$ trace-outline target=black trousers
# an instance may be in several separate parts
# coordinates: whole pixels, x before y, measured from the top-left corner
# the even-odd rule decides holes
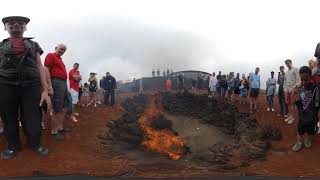
[[[288,113],[288,106],[285,101],[285,97],[284,90],[280,88],[278,90],[278,97],[280,109],[280,114],[285,115],[289,114]]]
[[[20,138],[19,131],[19,120],[20,120],[25,134],[27,139],[27,145],[31,148],[35,148],[39,147],[40,143],[41,133],[41,118],[42,116],[41,111],[41,107],[39,106],[40,100],[41,95],[40,86],[32,86],[28,87],[14,86],[0,84],[0,112],[4,125],[4,134],[7,141],[9,150],[17,150],[21,148]]]
[[[111,95],[111,101],[110,105],[113,106],[115,103],[115,98],[114,89],[110,89],[112,90],[107,90],[105,91],[104,100],[105,105],[109,105],[109,99]]]

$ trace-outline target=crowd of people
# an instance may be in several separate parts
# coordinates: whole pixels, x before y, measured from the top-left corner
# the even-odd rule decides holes
[[[114,106],[115,102],[115,98],[116,80],[108,71],[98,83],[96,73],[91,72],[88,81],[83,80],[79,70],[79,63],[74,63],[73,68],[67,73],[65,64],[62,58],[67,49],[66,45],[62,44],[58,44],[55,48],[54,52],[47,54],[43,64],[39,55],[44,53],[38,43],[27,37],[23,36],[30,18],[18,16],[11,16],[1,19],[10,37],[0,42],[0,114],[1,118],[0,123],[0,133],[3,133],[7,142],[7,149],[1,152],[1,159],[10,159],[14,157],[21,148],[19,124],[20,125],[26,137],[28,147],[41,155],[47,155],[49,151],[40,141],[42,129],[45,129],[46,122],[50,122],[51,134],[54,139],[60,141],[64,140],[64,133],[72,132],[70,128],[65,127],[65,120],[70,119],[74,122],[78,122],[79,113],[76,112],[78,108],[92,106],[96,107],[102,102],[106,105]],[[67,84],[69,80],[69,88]],[[86,82],[82,85],[82,81]],[[45,116],[46,112],[48,116]]]
[[[290,125],[294,123],[298,116],[297,131],[297,142],[292,146],[292,151],[299,151],[302,147],[309,148],[312,146],[311,136],[317,133],[320,133],[319,129],[320,125],[319,120],[320,116],[319,107],[320,92],[319,94],[320,76],[320,42],[316,48],[314,56],[317,59],[308,61],[308,66],[303,66],[299,69],[293,66],[292,60],[288,59],[283,62],[288,67],[286,71],[284,66],[280,66],[278,74],[276,78],[274,71],[270,71],[270,76],[265,83],[266,86],[265,93],[267,103],[267,107],[266,111],[271,112],[278,112],[276,116],[283,117],[284,122]],[[203,74],[196,79],[192,79],[192,92],[195,93],[197,89],[201,89],[201,84],[207,81],[208,94],[208,98],[216,97],[220,100],[228,100],[234,103],[246,104],[249,98],[249,113],[253,114],[259,112],[258,103],[258,98],[262,90],[261,87],[260,69],[258,66],[253,73],[251,73],[247,76],[243,73],[240,79],[240,73],[235,74],[231,71],[228,75],[222,74],[220,70],[217,76],[214,72],[208,76],[207,80],[205,81]],[[185,90],[184,84],[185,78],[181,72],[176,76],[178,85],[178,92]],[[166,81],[166,90],[170,93],[172,84],[170,77]],[[277,96],[279,104],[279,109],[275,110],[274,99]]]
[[[277,80],[274,71],[270,71],[270,76],[265,83],[266,87],[265,94],[267,98],[267,103],[268,107],[266,111],[275,112],[274,99],[276,95],[278,95],[279,107],[277,116],[282,117],[287,124],[293,124],[296,116],[298,117],[297,142],[292,146],[292,151],[299,151],[302,147],[309,148],[311,147],[311,136],[319,132],[319,116],[320,118],[319,107],[320,63],[320,43],[316,46],[315,54],[316,60],[311,60],[308,62],[309,66],[303,66],[299,69],[293,66],[292,60],[288,59],[284,62],[287,67],[286,72],[284,66],[280,66]],[[220,99],[227,99],[233,102],[238,102],[241,104],[246,104],[248,97],[249,101],[250,113],[254,113],[259,111],[257,106],[258,102],[258,98],[261,90],[261,82],[259,73],[260,69],[257,67],[254,73],[250,73],[248,77],[243,74],[240,80],[239,72],[235,77],[233,71],[227,75],[222,75],[220,71],[217,77],[214,72],[209,76],[208,91],[208,97],[211,98],[215,96]],[[278,94],[277,92],[277,84],[278,86]]]
[[[116,80],[108,71],[98,83],[97,73],[91,72],[88,80],[82,84],[83,80],[79,69],[80,63],[74,63],[73,67],[68,74],[62,57],[67,50],[67,46],[63,44],[58,44],[53,52],[47,54],[43,64],[39,55],[44,53],[38,43],[29,38],[23,36],[30,18],[18,16],[12,16],[1,19],[10,37],[0,42],[0,115],[2,120],[0,126],[8,145],[6,150],[0,153],[2,159],[12,159],[21,148],[19,129],[20,123],[26,137],[27,145],[33,150],[41,155],[47,155],[49,151],[40,141],[41,137],[41,126],[45,130],[45,113],[49,114],[50,120],[51,134],[54,139],[60,141],[64,140],[64,133],[72,132],[70,128],[65,127],[65,120],[70,119],[74,122],[78,122],[78,108],[93,106],[103,103],[112,107],[115,103]],[[299,69],[294,67],[290,59],[285,60],[286,72],[284,66],[280,66],[277,80],[274,71],[270,72],[270,77],[266,82],[267,111],[273,112],[278,111],[278,116],[282,116],[287,124],[293,124],[297,115],[299,116],[297,141],[291,149],[298,152],[302,147],[311,148],[311,136],[318,132],[319,110],[319,90],[318,86],[320,82],[320,42],[316,48],[315,54],[316,60],[308,62],[310,66],[304,66]],[[260,68],[257,67],[253,73],[247,75],[231,72],[227,76],[220,71],[217,76],[214,72],[206,80],[203,75],[192,82],[192,92],[202,88],[202,83],[207,82],[208,98],[216,97],[221,100],[227,99],[235,103],[246,104],[249,97],[250,113],[258,112],[258,99],[261,89]],[[168,70],[163,74],[167,78],[165,83],[167,91],[171,92],[173,72]],[[184,90],[185,78],[181,72],[176,76],[179,91]],[[275,110],[274,100],[278,83],[278,90],[279,110]],[[160,69],[156,72],[160,77]],[[152,71],[153,77],[156,71]],[[69,80],[69,89],[67,84]]]

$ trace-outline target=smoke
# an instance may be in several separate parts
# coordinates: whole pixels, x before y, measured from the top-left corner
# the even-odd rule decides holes
[[[160,69],[162,71],[168,68],[176,71],[190,69],[209,71],[211,72],[215,64],[219,61],[223,61],[223,57],[213,45],[210,41],[196,34],[191,33],[174,29],[166,29],[123,18],[115,17],[104,18],[100,17],[85,17],[80,20],[65,19],[59,24],[38,24],[32,27],[31,32],[37,36],[35,40],[41,45],[45,52],[41,59],[44,59],[46,54],[53,51],[56,44],[63,43],[67,45],[67,50],[63,58],[68,70],[72,68],[73,63],[78,62],[80,65],[80,72],[86,79],[90,72],[97,72],[99,77],[102,77],[106,72],[110,72],[118,80],[130,80],[144,76],[150,76],[152,69]]]

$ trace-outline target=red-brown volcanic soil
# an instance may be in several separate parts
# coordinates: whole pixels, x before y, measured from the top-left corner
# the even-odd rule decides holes
[[[44,176],[74,174],[109,177],[114,176],[139,177],[202,177],[244,175],[275,176],[292,176],[296,177],[300,176],[309,177],[320,176],[320,169],[319,165],[320,139],[318,134],[314,138],[312,149],[304,149],[298,153],[294,153],[290,151],[292,145],[296,140],[296,125],[289,125],[284,122],[284,118],[277,117],[276,113],[266,112],[266,97],[262,95],[259,99],[260,111],[255,114],[259,122],[270,123],[275,126],[280,128],[282,132],[282,140],[273,142],[271,150],[268,153],[267,159],[263,161],[252,161],[249,166],[237,170],[223,171],[218,172],[214,170],[206,168],[187,168],[167,166],[163,164],[145,165],[138,165],[130,163],[124,155],[116,155],[110,151],[103,145],[98,137],[106,132],[106,125],[108,121],[121,116],[122,110],[120,106],[120,101],[133,94],[123,94],[117,97],[118,102],[116,107],[112,108],[101,105],[96,108],[80,109],[79,123],[74,123],[70,121],[66,122],[66,127],[70,127],[74,130],[66,136],[66,140],[61,142],[55,141],[50,135],[49,124],[46,120],[47,129],[43,131],[42,141],[49,149],[50,154],[46,157],[42,157],[23,146],[23,150],[12,160],[0,160],[0,177],[7,177],[36,176]],[[6,146],[4,136],[0,134],[0,150],[4,150]],[[248,105],[239,105],[240,112],[248,112]],[[277,98],[275,98],[276,108],[278,110]],[[24,144],[24,138],[22,134],[21,139]]]

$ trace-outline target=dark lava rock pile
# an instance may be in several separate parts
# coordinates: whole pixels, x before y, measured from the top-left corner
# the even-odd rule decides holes
[[[255,159],[264,159],[272,141],[281,139],[281,134],[279,130],[268,124],[258,124],[256,119],[244,113],[240,113],[235,106],[227,102],[223,102],[213,99],[208,99],[206,95],[199,95],[195,96],[187,92],[175,94],[163,93],[157,98],[157,103],[162,106],[165,111],[173,115],[181,115],[190,116],[199,119],[204,123],[217,127],[231,139],[227,142],[220,142],[214,145],[204,152],[193,156],[194,162],[200,162],[207,166],[220,165],[226,170],[249,165],[248,161]],[[148,100],[148,96],[141,95],[127,99],[122,105],[126,112],[118,119],[109,121],[107,125],[109,127],[108,138],[117,144],[121,142],[125,144],[128,148],[136,148],[140,149],[143,141],[144,135],[138,124],[138,120],[146,107]],[[172,123],[161,115],[152,120],[151,127],[156,130],[167,129],[171,129]]]
[[[208,99],[206,95],[195,96],[187,92],[175,94],[163,93],[161,96],[162,103],[165,110],[171,114],[191,116],[200,119],[205,123],[213,125],[218,128],[223,132],[231,137],[232,141],[228,142],[219,143],[210,148],[208,152],[203,154],[198,154],[198,159],[211,163],[221,164],[232,163],[232,161],[238,161],[237,165],[243,165],[247,164],[247,161],[251,159],[264,159],[266,155],[266,151],[270,146],[272,140],[281,140],[281,131],[269,124],[258,124],[256,119],[248,114],[240,113],[235,106],[225,101],[219,101],[215,99]]]
[[[140,95],[132,98],[128,98],[127,100],[122,103],[122,107],[124,108],[125,112],[119,119],[109,121],[106,126],[110,128],[107,135],[109,140],[110,139],[114,142],[118,143],[119,142],[124,142],[124,145],[128,148],[138,148],[139,146],[143,141],[143,132],[140,128],[138,122],[140,115],[144,112],[148,99],[146,96]]]

